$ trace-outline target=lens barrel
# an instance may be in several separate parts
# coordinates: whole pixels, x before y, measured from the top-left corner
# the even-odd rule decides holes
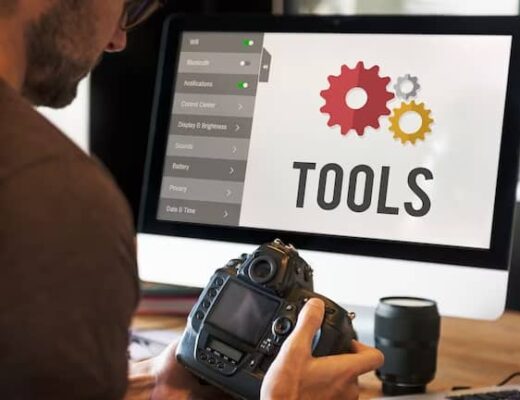
[[[375,324],[375,343],[377,348],[382,351],[385,357],[385,364],[375,373],[382,382],[384,395],[388,396],[424,393],[427,385],[435,376],[437,360],[437,350],[440,333],[440,316],[435,302],[431,300],[407,297],[389,297],[381,299],[376,311]]]

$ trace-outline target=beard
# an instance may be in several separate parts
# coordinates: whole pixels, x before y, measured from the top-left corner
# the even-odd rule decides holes
[[[45,106],[55,108],[62,108],[70,104],[76,97],[79,83],[95,65],[99,56],[88,56],[88,51],[82,52],[82,47],[87,47],[92,40],[95,29],[93,19],[87,4],[91,1],[79,0],[61,0],[37,21],[28,26],[25,33],[27,54],[27,68],[21,94],[36,106]]]

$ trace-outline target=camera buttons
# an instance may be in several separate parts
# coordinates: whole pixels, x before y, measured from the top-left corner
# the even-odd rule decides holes
[[[278,346],[280,346],[282,345],[284,341],[284,337],[276,335],[274,335],[274,344]]]
[[[224,282],[222,278],[216,278],[215,280],[215,284],[218,286],[222,286]]]
[[[231,268],[235,268],[239,265],[241,260],[233,259],[229,261],[228,261],[226,265],[226,267]]]
[[[288,334],[291,330],[293,325],[291,320],[285,317],[281,317],[277,319],[276,319],[274,323],[273,324],[273,332],[275,335],[284,336]]]
[[[202,304],[203,308],[207,308],[206,309],[210,307],[211,303],[209,300],[203,300]]]
[[[295,310],[295,306],[290,304],[286,306],[285,310],[288,311],[293,311]]]
[[[268,355],[272,355],[274,351],[274,347],[273,340],[270,336],[262,341],[260,345],[260,349],[263,353]]]
[[[200,353],[199,358],[200,360],[205,361],[207,360],[207,355],[204,353]]]
[[[216,362],[214,358],[210,357],[208,360],[208,363],[211,365],[215,365]]]
[[[330,307],[326,307],[325,312],[327,315],[331,315],[335,313],[336,311],[335,309]]]
[[[251,355],[251,356],[247,362],[247,368],[252,371],[256,370],[257,368],[262,362],[264,358],[264,355],[260,353],[258,353]]]
[[[211,289],[210,289],[208,293],[209,293],[209,296],[213,298],[216,297],[216,296],[218,293],[217,289],[213,288]]]
[[[196,319],[201,320],[204,318],[204,313],[200,311],[197,311],[195,314]]]

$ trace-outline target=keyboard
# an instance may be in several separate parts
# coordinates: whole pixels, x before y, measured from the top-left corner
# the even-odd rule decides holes
[[[379,399],[404,400],[446,400],[444,399],[453,400],[520,400],[520,385],[508,385],[504,386],[487,387],[456,391],[436,393],[429,393],[417,395],[413,395],[381,398]]]
[[[495,391],[480,393],[457,395],[448,396],[447,399],[452,400],[520,400],[520,390],[499,390]]]

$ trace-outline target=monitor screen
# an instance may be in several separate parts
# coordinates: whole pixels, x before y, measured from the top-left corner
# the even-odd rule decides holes
[[[163,157],[160,189],[155,217],[160,221],[268,230],[307,234],[480,249],[490,249],[512,40],[511,35],[452,35],[328,33],[224,32],[185,31],[182,35],[177,61],[166,67],[175,69],[168,132]]]
[[[279,306],[279,302],[257,292],[256,291],[234,281],[229,281],[223,291],[213,311],[209,316],[207,321],[215,326],[255,347],[270,324]],[[234,310],[230,314],[230,310]]]

